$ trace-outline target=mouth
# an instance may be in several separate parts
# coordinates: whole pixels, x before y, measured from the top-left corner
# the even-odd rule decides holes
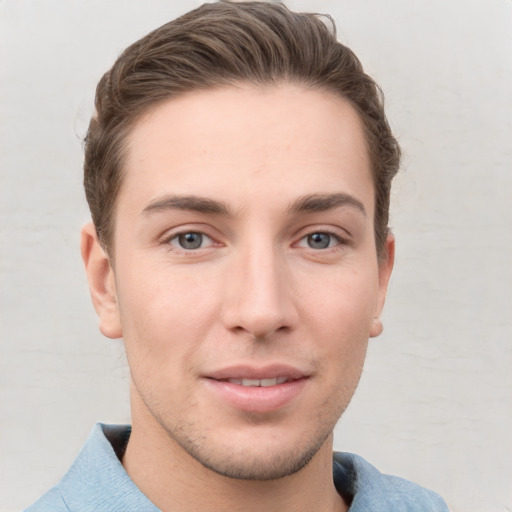
[[[246,366],[231,367],[209,373],[203,380],[213,394],[213,398],[228,406],[242,411],[264,413],[278,410],[297,399],[303,392],[310,378],[309,374],[296,368],[278,365],[261,368]]]
[[[233,384],[240,385],[246,387],[269,387],[278,385],[283,384],[292,380],[287,377],[276,377],[274,378],[252,379],[246,378],[240,379],[236,378],[222,379],[226,382]]]
[[[307,378],[311,373],[293,366],[282,364],[270,364],[260,367],[249,364],[247,365],[234,365],[206,372],[205,377],[216,380],[229,382],[240,385],[249,386],[270,386],[284,383],[290,381]]]

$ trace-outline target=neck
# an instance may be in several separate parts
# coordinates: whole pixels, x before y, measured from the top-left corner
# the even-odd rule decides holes
[[[247,512],[263,511],[268,512],[309,512],[313,510],[320,512],[347,512],[348,508],[334,487],[332,472],[332,435],[328,438],[306,466],[294,474],[278,479],[261,481],[236,479],[223,476],[205,467],[193,458],[166,433],[156,421],[149,425],[134,414],[131,436],[122,462],[128,474],[141,491],[162,511],[183,512],[193,510],[197,512],[223,512],[243,510]]]

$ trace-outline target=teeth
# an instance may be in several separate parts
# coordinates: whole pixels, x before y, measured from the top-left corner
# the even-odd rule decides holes
[[[254,379],[243,379],[242,381],[242,385],[248,387],[253,387],[260,386],[260,380]]]
[[[230,383],[240,385],[247,387],[267,387],[285,383],[288,379],[285,377],[277,377],[279,378],[257,379],[238,379],[234,378],[226,379]]]

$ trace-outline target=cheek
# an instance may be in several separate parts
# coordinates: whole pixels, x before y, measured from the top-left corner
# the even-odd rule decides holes
[[[170,366],[183,368],[198,345],[198,341],[204,338],[211,320],[215,315],[215,305],[212,300],[216,295],[208,291],[208,280],[202,280],[189,273],[179,272],[165,272],[165,268],[148,268],[144,270],[142,266],[134,266],[120,277],[119,282],[123,284],[118,289],[118,295],[123,336],[127,354],[131,367],[143,369],[148,372],[165,372]]]
[[[317,331],[323,335],[323,343],[316,343],[315,349],[318,360],[323,364],[330,367],[334,373],[334,380],[340,379],[348,383],[358,379],[364,363],[368,344],[370,322],[367,318],[359,319],[347,312],[349,314],[333,316],[317,327]],[[317,335],[314,339],[318,340],[322,337]]]
[[[355,386],[360,376],[366,353],[376,298],[378,294],[378,284],[377,275],[373,276],[371,272],[360,273],[351,271],[331,275],[329,280],[323,281],[324,286],[311,287],[302,295],[308,299],[302,303],[301,315],[304,319],[304,326],[308,331],[305,337],[314,340],[314,348],[317,359],[331,369],[327,374],[331,380],[337,382],[342,381],[344,385]]]
[[[337,272],[329,272],[321,279],[302,279],[303,283],[315,283],[304,288],[300,294],[303,299],[301,307],[304,315],[310,318],[314,322],[320,322],[324,329],[328,330],[331,338],[337,336],[343,339],[360,338],[368,335],[375,304],[378,298],[378,274],[370,267],[361,272],[350,269],[341,269]]]

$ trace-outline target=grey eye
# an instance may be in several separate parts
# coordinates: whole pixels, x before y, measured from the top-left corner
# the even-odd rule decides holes
[[[196,232],[191,232],[187,233],[184,233],[177,236],[177,241],[180,247],[184,249],[189,250],[197,249],[201,247],[203,242],[203,234]]]
[[[313,233],[307,236],[307,244],[310,248],[317,249],[325,249],[331,246],[332,235],[326,233],[322,233]]]

